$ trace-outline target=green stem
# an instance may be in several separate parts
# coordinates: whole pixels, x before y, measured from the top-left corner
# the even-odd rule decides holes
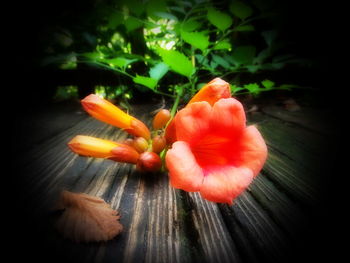
[[[180,101],[180,99],[183,93],[183,87],[185,86],[179,86],[179,89],[178,89],[176,97],[172,108],[170,114],[171,112],[171,118],[172,120],[175,115]]]
[[[176,97],[170,94],[155,90],[152,89],[152,91],[158,94],[166,96],[172,98]]]
[[[78,62],[83,63],[89,63],[94,64],[101,67],[102,68],[108,69],[112,71],[114,71],[129,77],[132,78],[133,78],[135,77],[122,70],[120,70],[118,69],[107,65],[96,61],[87,61],[81,60]]]

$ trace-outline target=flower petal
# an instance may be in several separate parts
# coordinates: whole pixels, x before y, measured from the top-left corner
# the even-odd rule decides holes
[[[195,142],[208,132],[209,126],[210,125],[211,107],[208,102],[196,102],[189,105],[185,108],[179,111],[176,115],[175,120],[176,130],[176,134],[177,140],[181,141],[185,141],[190,143]]]
[[[259,173],[263,166],[266,160],[267,156],[267,147],[263,138],[258,130],[255,126],[248,126],[245,130],[242,136],[240,148],[241,148],[240,159],[241,166],[251,168],[255,177]]]
[[[202,101],[206,101],[212,106],[217,101],[222,98],[227,98],[231,97],[229,83],[228,83],[223,80],[219,78],[216,78],[211,81],[202,87],[193,97],[189,102],[188,105],[192,103]]]
[[[200,188],[200,192],[203,198],[215,202],[232,204],[234,199],[244,191],[252,181],[253,177],[253,173],[250,169],[243,167],[238,168],[233,166],[216,166],[211,168],[204,171],[204,181],[202,187]]]
[[[178,141],[173,144],[172,149],[168,150],[166,157],[166,164],[169,171],[170,182],[173,187],[185,190],[190,192],[199,191],[203,181],[203,173],[201,167],[197,163],[193,155],[189,146],[186,142]]]
[[[246,126],[246,119],[244,109],[241,103],[237,100],[233,98],[229,98],[227,99],[221,99],[215,103],[212,109],[211,121],[212,129],[219,133],[224,133],[230,136],[236,135],[242,131]]]

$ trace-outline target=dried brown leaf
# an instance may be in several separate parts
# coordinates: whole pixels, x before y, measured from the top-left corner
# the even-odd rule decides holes
[[[82,193],[74,193],[67,191],[63,191],[58,202],[57,206],[64,209],[63,213],[57,221],[56,224],[57,229],[62,233],[64,237],[68,238],[77,242],[106,241],[111,239],[117,235],[123,230],[123,226],[119,222],[120,217],[117,211],[112,209],[103,199]]]

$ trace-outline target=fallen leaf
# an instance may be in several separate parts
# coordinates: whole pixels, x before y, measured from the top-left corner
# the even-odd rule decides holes
[[[59,231],[64,237],[72,240],[78,242],[105,241],[112,239],[122,231],[123,227],[119,221],[120,217],[117,211],[112,209],[103,199],[82,193],[74,193],[67,191],[63,191],[58,201],[57,207],[65,210],[57,221],[56,226]]]

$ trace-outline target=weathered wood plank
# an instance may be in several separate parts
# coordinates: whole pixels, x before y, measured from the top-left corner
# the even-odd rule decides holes
[[[207,201],[202,198],[199,193],[191,193],[190,195],[192,202],[194,208],[192,212],[192,216],[195,226],[198,231],[201,245],[203,249],[205,257],[210,262],[241,262],[235,245],[225,225],[218,208],[216,204],[212,202]]]
[[[262,108],[263,112],[268,115],[275,118],[298,125],[314,132],[326,135],[334,134],[335,130],[335,126],[332,114],[329,110],[320,109],[316,110],[311,108],[303,107],[298,111],[292,112],[277,106],[266,106]]]
[[[281,188],[277,188],[275,184],[262,174],[258,175],[248,190],[249,192],[259,204],[260,207],[265,210],[272,220],[286,233],[296,241],[299,237],[297,229],[301,227],[301,225],[305,223],[307,219],[303,212],[298,205],[285,194]]]
[[[113,240],[104,243],[76,244],[64,239],[48,224],[46,237],[52,249],[69,259],[81,262],[259,262],[267,260],[271,262],[281,262],[288,259],[288,247],[299,238],[298,230],[308,217],[304,208],[315,205],[320,191],[318,179],[321,171],[318,164],[324,153],[323,144],[326,136],[281,119],[259,114],[250,118],[251,122],[256,122],[269,146],[269,157],[261,173],[245,193],[237,199],[233,206],[212,203],[202,199],[198,193],[188,193],[170,187],[167,174],[148,175],[136,172],[131,165],[117,163],[107,160],[79,157],[70,152],[66,144],[74,135],[81,134],[122,141],[127,135],[117,129],[89,118],[84,119],[53,137],[42,142],[29,152],[26,159],[21,164],[22,173],[26,175],[23,182],[28,188],[22,198],[32,200],[26,209],[32,212],[35,218],[44,221],[48,219],[47,213],[54,203],[58,193],[63,189],[95,195],[103,198],[122,214],[121,222],[124,226],[124,232]],[[145,115],[152,110],[142,110],[141,119],[151,120]]]

